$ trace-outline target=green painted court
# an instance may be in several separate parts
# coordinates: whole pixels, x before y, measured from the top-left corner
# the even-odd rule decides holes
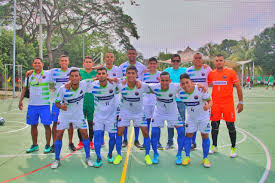
[[[0,114],[6,121],[5,125],[0,127],[0,182],[28,182],[33,183],[38,182],[42,183],[56,182],[54,183],[77,182],[116,183],[116,182],[139,183],[151,182],[154,183],[187,183],[196,182],[247,183],[264,182],[271,183],[275,182],[275,169],[273,161],[275,157],[275,90],[260,88],[253,88],[250,90],[244,88],[244,111],[237,115],[237,139],[238,157],[233,159],[229,157],[230,149],[230,142],[225,124],[221,125],[218,142],[219,152],[213,155],[208,155],[211,162],[211,168],[204,168],[201,163],[202,159],[202,152],[200,134],[197,135],[197,141],[198,147],[195,151],[191,152],[191,163],[188,167],[182,166],[177,166],[175,163],[177,149],[160,151],[160,162],[158,165],[146,166],[144,162],[144,151],[138,149],[133,145],[123,149],[123,162],[119,165],[107,164],[108,138],[106,132],[105,137],[106,145],[102,148],[103,162],[103,166],[97,169],[89,167],[85,164],[84,151],[82,150],[72,153],[68,150],[68,140],[67,133],[64,135],[61,155],[64,159],[58,169],[53,170],[48,166],[54,159],[54,154],[43,154],[45,143],[44,129],[42,125],[39,126],[39,135],[38,140],[40,149],[37,153],[27,154],[24,152],[31,144],[30,127],[25,125],[25,118],[27,106],[27,100],[24,101],[24,111],[17,110],[18,99],[9,99],[1,100],[0,107]],[[163,128],[161,132],[161,141],[162,145],[166,145],[167,139],[167,128]],[[132,127],[128,132],[129,142],[133,138]],[[78,140],[76,130],[74,136],[74,143],[77,144]],[[95,161],[95,153],[91,150],[91,157]],[[128,152],[129,157],[128,162],[124,163]],[[143,142],[141,132],[140,134],[140,142]],[[176,134],[175,132],[174,142],[176,145]],[[115,149],[113,155],[117,155]],[[151,157],[154,155],[151,150]]]

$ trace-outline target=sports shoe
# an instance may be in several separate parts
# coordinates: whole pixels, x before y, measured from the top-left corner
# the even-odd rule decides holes
[[[173,149],[174,149],[174,148],[173,144],[167,144],[165,148],[166,150]]]
[[[194,151],[196,148],[196,144],[193,144],[192,142],[191,147],[191,151]]]
[[[36,151],[40,150],[39,149],[39,146],[37,145],[33,145],[28,149],[27,148],[26,153],[30,153]]]
[[[105,145],[105,141],[104,141],[101,146],[102,147],[106,146]]]
[[[178,156],[177,154],[176,159],[177,157],[176,161],[176,165],[181,165],[182,163],[182,156]]]
[[[158,164],[159,162],[159,154],[154,154],[154,157],[152,161],[153,164]]]
[[[96,162],[94,163],[94,167],[96,168],[100,168],[98,167],[102,166],[102,159],[98,158]]]
[[[51,148],[50,152],[53,153],[55,153],[55,148],[54,143],[51,147]]]
[[[113,159],[112,155],[107,155],[108,163],[113,163],[114,161],[114,157]]]
[[[230,157],[233,158],[237,157],[236,148],[232,148],[231,151]]]
[[[90,145],[90,149],[92,150],[96,149],[94,148],[94,144],[91,140]]]
[[[142,147],[138,140],[134,142],[134,144],[137,148],[141,148]]]
[[[148,165],[152,165],[152,161],[149,155],[150,154],[147,154],[144,159],[146,164]]]
[[[94,166],[94,162],[92,161],[90,157],[88,158],[86,158],[86,162],[89,167],[93,167]]]
[[[140,150],[145,150],[145,147],[143,143],[140,148]]]
[[[164,149],[160,142],[157,144],[157,149],[160,150],[164,150]]]
[[[190,162],[190,158],[191,157],[185,156],[182,162],[183,165],[187,166]]]
[[[113,164],[120,164],[122,160],[122,159],[121,155],[118,155],[115,157],[115,161],[114,159]]]
[[[127,147],[128,143],[129,142],[124,140],[122,144],[123,149],[124,148]]]
[[[50,153],[51,149],[50,145],[45,145],[44,153],[46,153],[44,154]]]
[[[52,163],[51,168],[54,169],[55,169],[59,167],[60,165],[60,160],[56,160]]]
[[[207,168],[209,168],[211,165],[209,160],[207,159],[209,158],[204,158],[202,162],[204,167]]]
[[[69,149],[72,151],[76,151],[76,148],[72,142],[70,145],[69,143]]]
[[[77,144],[76,150],[79,150],[83,148],[83,142],[81,141],[79,141],[78,146]]]
[[[218,147],[213,145],[210,147],[209,154],[215,154],[213,153],[218,152]]]

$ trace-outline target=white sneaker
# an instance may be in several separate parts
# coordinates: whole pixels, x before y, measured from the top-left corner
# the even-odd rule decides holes
[[[210,147],[209,154],[215,154],[213,153],[218,152],[218,147],[213,145]]]
[[[60,164],[60,160],[56,160],[52,163],[51,168],[54,169],[58,168],[58,167]]]
[[[86,159],[86,162],[89,167],[93,167],[94,166],[94,162],[92,161],[90,157]]]
[[[236,148],[232,148],[231,150],[230,157],[233,158],[237,157]]]

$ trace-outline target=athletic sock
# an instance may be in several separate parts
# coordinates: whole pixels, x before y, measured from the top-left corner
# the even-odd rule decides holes
[[[87,158],[91,157],[90,156],[90,139],[89,138],[87,139],[83,139],[82,143],[83,141],[83,145],[85,151],[86,157]]]
[[[177,156],[181,156],[182,154],[182,152],[184,144],[185,138],[184,131],[183,127],[179,127],[175,129],[177,129],[178,137],[177,136],[178,147],[178,151]]]
[[[115,137],[116,133],[109,133],[109,151],[108,155],[112,155],[112,154],[116,141]]]
[[[94,143],[95,151],[98,159],[99,157],[101,160],[100,149],[101,151],[102,139],[102,130],[98,130],[94,131]]]
[[[60,154],[62,146],[62,140],[55,140],[55,158],[56,160],[60,160]]]
[[[139,137],[139,127],[134,127],[135,135],[135,141],[138,141]]]
[[[145,154],[146,155],[148,155],[150,150],[150,138],[148,137],[146,138],[144,138]]]
[[[128,127],[125,127],[123,135],[124,139],[123,141],[128,141],[127,136]]]
[[[154,154],[158,154],[157,147],[157,145],[159,141],[160,132],[160,128],[158,127],[152,127],[151,137],[152,149],[154,150]]]
[[[104,142],[104,135],[105,131],[102,131],[102,136],[101,143],[103,146]]]
[[[148,133],[149,135],[150,130],[150,126],[151,118],[147,118],[146,120],[147,122]]]
[[[192,137],[186,137],[185,140],[184,145],[186,156],[190,157],[190,153],[192,140]]]
[[[196,138],[197,132],[194,132],[193,135],[192,140],[192,144],[196,144]]]
[[[117,136],[116,139],[116,146],[117,154],[120,155],[121,155],[122,141],[122,136]]]
[[[203,159],[208,157],[209,150],[210,146],[210,140],[208,137],[207,139],[203,139],[202,143],[203,153]]]

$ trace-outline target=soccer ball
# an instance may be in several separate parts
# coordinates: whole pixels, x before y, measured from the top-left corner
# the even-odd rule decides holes
[[[0,126],[3,126],[5,122],[4,118],[2,117],[0,117]]]

